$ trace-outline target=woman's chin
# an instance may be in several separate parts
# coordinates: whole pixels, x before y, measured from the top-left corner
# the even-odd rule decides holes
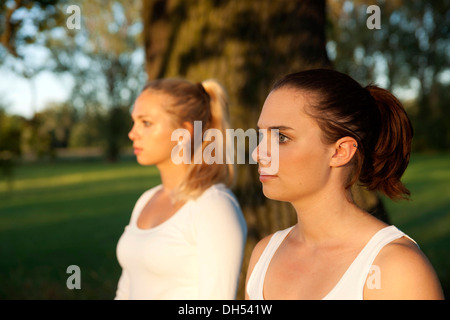
[[[263,189],[262,189],[264,196],[268,198],[268,199],[275,200],[282,200],[279,198],[283,196],[277,192],[271,188],[263,185]]]
[[[150,166],[155,164],[151,162],[146,159],[144,159],[141,157],[137,156],[136,159],[138,163],[139,164],[143,166]]]
[[[284,192],[278,187],[272,186],[268,186],[263,184],[263,186],[262,190],[265,197],[272,200],[287,202],[291,202],[292,198],[287,196],[286,192]],[[285,188],[284,191],[286,191]]]

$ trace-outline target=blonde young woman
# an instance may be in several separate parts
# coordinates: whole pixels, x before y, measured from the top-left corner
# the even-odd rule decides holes
[[[409,190],[399,181],[408,164],[412,137],[412,126],[400,102],[388,91],[373,85],[363,87],[349,76],[332,70],[317,69],[287,75],[274,85],[264,104],[257,125],[262,129],[279,129],[263,137],[262,143],[266,144],[268,139],[278,146],[279,169],[276,173],[267,171],[273,156],[270,152],[260,154],[259,147],[252,154],[259,164],[259,171],[264,193],[268,198],[290,202],[297,212],[298,224],[263,238],[253,250],[247,275],[246,298],[255,299],[443,299],[442,290],[433,268],[416,243],[393,225],[387,225],[356,206],[352,199],[351,187],[357,180],[371,190],[378,190],[394,200],[409,196]]]
[[[181,79],[160,79],[147,84],[135,102],[132,114],[134,125],[129,133],[139,165],[156,165],[160,173],[161,184],[143,193],[136,203],[131,215],[131,219],[117,245],[117,257],[122,268],[115,299],[235,299],[246,237],[246,224],[237,200],[228,188],[233,180],[233,165],[219,163],[207,164],[204,158],[201,164],[188,161],[176,164],[172,158],[172,153],[177,151],[179,143],[192,148],[191,156],[203,151],[209,141],[194,146],[194,121],[201,121],[203,132],[211,128],[219,130],[224,134],[227,127],[227,99],[225,91],[216,81],[210,80],[195,84]],[[172,133],[181,127],[191,134],[172,142]]]

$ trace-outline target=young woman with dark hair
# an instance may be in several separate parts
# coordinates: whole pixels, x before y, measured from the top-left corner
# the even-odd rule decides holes
[[[290,202],[296,210],[298,221],[296,225],[268,236],[260,241],[254,249],[249,265],[246,287],[246,299],[443,299],[442,290],[432,266],[414,241],[394,226],[387,225],[356,206],[352,199],[351,186],[359,182],[370,190],[380,191],[392,199],[407,198],[410,193],[400,180],[408,164],[413,130],[407,115],[400,102],[388,91],[373,85],[363,87],[347,75],[329,69],[315,69],[288,75],[276,82],[265,102],[257,126],[262,129],[279,129],[262,138],[261,144],[276,143],[278,155],[278,173],[266,172],[271,160],[270,148],[263,153],[257,147],[252,155],[259,162],[259,171],[264,193],[268,198]]]

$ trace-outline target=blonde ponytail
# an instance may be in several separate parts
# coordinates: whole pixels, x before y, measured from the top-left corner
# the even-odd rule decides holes
[[[173,198],[175,202],[180,201],[185,201],[198,197],[207,189],[214,184],[223,183],[229,187],[233,183],[234,175],[234,169],[233,164],[226,164],[226,130],[229,126],[228,119],[228,97],[226,91],[216,80],[210,79],[204,81],[200,83],[194,84],[183,79],[170,79],[160,79],[150,82],[145,86],[144,90],[156,91],[169,95],[171,99],[165,107],[167,112],[172,116],[175,125],[181,125],[186,122],[190,122],[194,127],[194,122],[200,121],[202,125],[202,131],[201,133],[202,141],[201,145],[196,146],[192,142],[191,147],[195,149],[191,153],[192,158],[186,176],[182,183],[178,186],[174,192]],[[219,145],[222,150],[215,150],[215,152],[221,152],[223,157],[216,163],[207,163],[203,157],[203,152],[207,146],[214,142],[209,139],[203,139],[205,132],[209,129],[219,130],[222,136],[222,141],[216,141],[216,146]],[[201,164],[194,163],[194,157],[200,155],[201,160]]]
[[[228,118],[228,97],[224,89],[217,81],[212,79],[209,79],[202,82],[201,83],[205,91],[210,97],[211,127],[216,128],[220,130],[225,134],[225,129],[229,127]]]
[[[216,80],[208,79],[200,83],[201,88],[209,97],[209,118],[203,126],[202,138],[206,130],[213,129],[220,130],[223,140],[214,142],[222,149],[214,152],[221,152],[223,157],[219,163],[212,163],[208,164],[203,157],[205,148],[212,143],[211,139],[206,138],[194,153],[201,153],[202,164],[191,164],[188,170],[187,177],[179,187],[178,190],[177,200],[185,200],[198,197],[202,192],[214,184],[223,183],[229,187],[232,185],[234,177],[234,164],[226,164],[226,129],[229,128],[228,113],[228,97],[225,90]]]

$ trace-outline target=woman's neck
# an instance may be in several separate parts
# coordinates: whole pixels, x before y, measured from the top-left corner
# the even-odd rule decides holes
[[[175,165],[174,163],[165,164],[157,165],[160,175],[162,185],[165,192],[170,193],[180,185],[186,177],[188,169],[188,165],[183,164]]]
[[[350,200],[351,196],[345,191],[337,193],[335,189],[334,192],[322,192],[307,199],[300,199],[292,204],[296,210],[298,221],[294,235],[298,241],[314,245],[323,245],[329,243],[334,243],[338,240],[343,240],[349,237],[356,226],[364,222],[365,219],[370,219],[369,215],[358,207]]]

